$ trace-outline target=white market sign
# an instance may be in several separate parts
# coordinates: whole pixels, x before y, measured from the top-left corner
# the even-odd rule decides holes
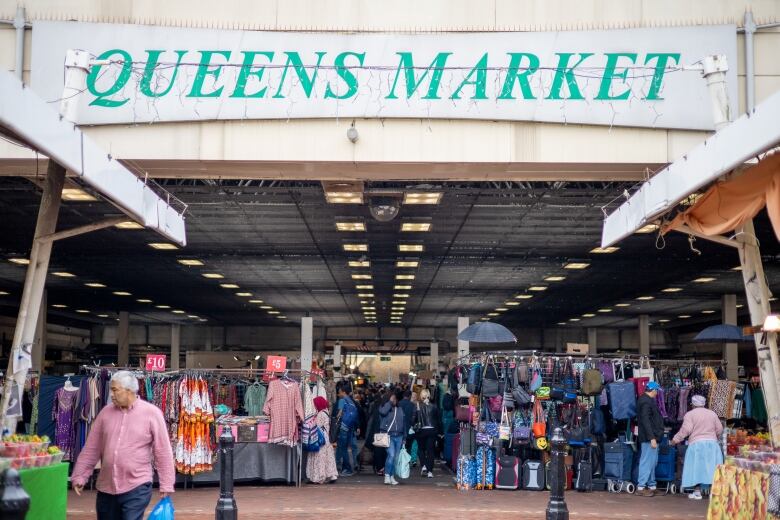
[[[426,118],[506,120],[690,129],[713,129],[707,87],[697,71],[682,69],[708,55],[725,54],[732,68],[728,73],[729,94],[736,101],[736,28],[730,25],[698,27],[531,33],[454,33],[410,35],[225,31],[150,26],[67,22],[36,22],[33,30],[32,87],[48,101],[62,98],[63,60],[67,49],[83,49],[110,64],[93,66],[84,91],[80,96],[77,123],[90,125],[205,120],[332,118]]]

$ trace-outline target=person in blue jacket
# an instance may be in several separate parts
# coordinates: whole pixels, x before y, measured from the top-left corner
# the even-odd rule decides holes
[[[395,463],[398,455],[403,445],[405,434],[404,430],[405,424],[403,409],[399,405],[402,396],[397,393],[390,394],[389,400],[380,407],[379,413],[381,418],[380,431],[384,433],[388,433],[390,438],[390,445],[387,449],[387,454],[385,462],[384,483],[390,485],[399,485],[395,478]]]

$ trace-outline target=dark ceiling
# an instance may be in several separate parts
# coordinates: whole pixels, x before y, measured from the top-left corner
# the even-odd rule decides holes
[[[634,327],[637,314],[650,314],[653,322],[676,328],[720,319],[720,296],[725,293],[744,294],[741,273],[731,270],[740,263],[734,249],[698,240],[691,246],[686,235],[673,233],[660,240],[655,234],[637,234],[623,241],[615,254],[589,253],[599,244],[603,217],[601,208],[621,198],[629,183],[501,182],[419,184],[405,183],[369,183],[366,189],[444,193],[438,205],[402,205],[398,218],[386,223],[371,218],[367,204],[327,204],[320,182],[169,180],[160,183],[187,205],[187,247],[171,251],[157,251],[147,244],[166,241],[151,231],[108,229],[55,243],[48,280],[50,319],[113,322],[117,311],[128,310],[138,320],[251,325],[294,323],[307,312],[322,326],[366,324],[360,300],[375,301],[378,325],[389,324],[394,284],[412,285],[406,307],[402,321],[403,326],[432,327],[454,326],[458,314],[480,319],[499,308],[508,308],[490,319],[515,327],[555,326]],[[0,297],[0,313],[15,315],[26,268],[7,261],[8,257],[28,256],[41,190],[28,179],[0,177],[0,290],[11,294]],[[99,202],[63,202],[58,229],[69,228],[119,214],[110,204]],[[763,213],[755,220],[771,289],[780,290],[780,248]],[[338,232],[336,221],[364,221],[367,232]],[[399,232],[402,222],[430,222],[430,232]],[[344,252],[344,243],[368,243],[368,252]],[[399,243],[424,245],[423,253],[398,252]],[[572,270],[562,267],[572,259],[590,263],[586,269]],[[420,260],[418,268],[396,268],[397,260]],[[371,268],[350,268],[348,260],[369,259]],[[188,267],[176,262],[181,258],[201,260],[205,265]],[[371,272],[370,281],[352,280],[351,274]],[[395,274],[414,274],[414,281],[395,281]],[[205,279],[203,273],[222,273],[224,280]],[[51,272],[73,272],[74,278],[53,277]],[[359,282],[375,286],[370,292],[355,289]],[[236,283],[241,289],[224,289],[219,283]],[[545,282],[550,275],[567,277],[563,281]],[[106,288],[87,288],[89,281],[105,284]],[[669,286],[684,289],[674,293],[660,292]],[[545,291],[528,291],[531,286],[547,286]],[[128,291],[132,296],[114,296],[113,291]],[[374,298],[358,298],[361,292],[374,293]],[[716,278],[710,282],[693,282],[700,277]],[[515,299],[519,294],[532,294],[532,299]],[[650,301],[635,300],[642,295],[656,297]],[[237,292],[251,292],[253,297],[237,296]],[[76,309],[89,310],[90,314],[75,314]]]

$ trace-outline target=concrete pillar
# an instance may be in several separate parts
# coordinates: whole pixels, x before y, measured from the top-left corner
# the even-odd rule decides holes
[[[31,356],[32,362],[32,370],[42,374],[45,361],[47,338],[47,291],[44,290],[41,303],[41,309],[38,316],[37,325],[34,337]]]
[[[438,375],[439,359],[439,347],[438,342],[431,342],[430,347],[430,364],[429,362],[430,370],[434,372],[434,376]]]
[[[180,349],[181,341],[181,324],[171,324],[171,362],[170,364],[171,370],[179,370]]]
[[[469,346],[469,341],[464,341],[458,340],[458,358],[468,355],[470,351]],[[459,316],[457,323],[457,328],[458,334],[463,330],[469,326],[469,317]]]
[[[307,371],[311,370],[313,349],[313,317],[303,317],[301,320],[301,369]]]
[[[726,343],[723,347],[723,355],[722,359],[727,363],[727,376],[729,380],[737,381],[738,377],[738,366],[739,362],[738,355],[738,343]],[[733,325],[737,325],[737,319],[736,294],[726,294],[722,296],[722,320],[723,324]]]
[[[639,354],[642,356],[649,356],[650,352],[650,342],[649,319],[649,315],[640,315],[639,318],[638,334],[639,336]]]
[[[128,367],[129,363],[129,313],[126,311],[120,311],[119,316],[119,322],[117,332],[118,357],[117,366],[122,367]]]
[[[589,354],[593,355],[597,354],[598,350],[597,343],[597,328],[587,328],[587,337],[588,341],[587,341],[589,348]]]
[[[205,342],[204,349],[207,351],[211,351],[213,350],[212,343],[212,336],[213,332],[212,327],[208,326],[205,329]]]

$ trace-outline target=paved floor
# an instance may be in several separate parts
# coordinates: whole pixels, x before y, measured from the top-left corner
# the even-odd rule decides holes
[[[457,491],[453,486],[451,472],[439,471],[435,479],[420,478],[416,473],[407,481],[396,487],[384,486],[380,476],[361,474],[327,485],[305,485],[301,488],[274,485],[261,487],[237,485],[235,495],[239,512],[238,518],[251,520],[271,517],[278,519],[321,519],[325,518],[373,520],[384,519],[543,519],[549,496],[548,492],[506,491]],[[573,492],[566,494],[571,519],[621,519],[684,520],[706,518],[707,501],[693,501],[682,495],[643,498],[625,494],[595,493],[584,494]],[[214,518],[214,510],[219,493],[217,487],[200,487],[187,490],[177,490],[174,499],[177,520],[202,520]],[[79,498],[71,491],[68,506],[68,519],[94,519],[94,493],[86,492]]]

